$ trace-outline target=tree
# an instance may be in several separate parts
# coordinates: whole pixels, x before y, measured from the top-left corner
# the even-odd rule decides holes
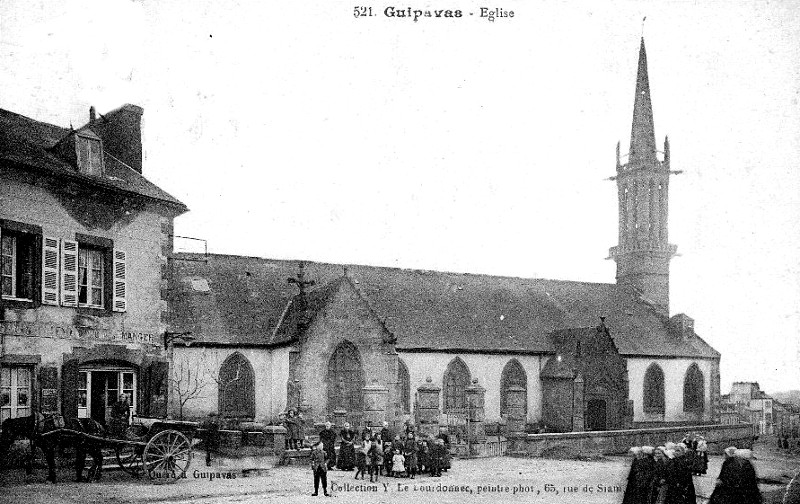
[[[170,386],[172,390],[174,399],[178,406],[178,414],[179,420],[183,420],[184,407],[189,400],[203,398],[202,392],[206,384],[201,378],[201,374],[199,364],[192,366],[185,356],[177,363],[175,363],[175,368],[173,372],[170,376]]]

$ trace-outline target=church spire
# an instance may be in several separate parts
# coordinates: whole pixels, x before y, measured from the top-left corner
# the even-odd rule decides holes
[[[647,59],[644,38],[642,38],[640,46],[632,126],[629,156],[629,161],[634,162],[650,163],[656,159],[656,149],[653,116],[647,65]]]

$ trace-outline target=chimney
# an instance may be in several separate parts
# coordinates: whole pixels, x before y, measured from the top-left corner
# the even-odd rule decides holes
[[[670,324],[674,331],[685,341],[690,340],[694,335],[694,320],[686,315],[681,313],[682,314],[677,314],[670,318]]]
[[[104,115],[92,124],[92,129],[102,139],[104,150],[136,171],[142,174],[142,152],[141,129],[141,118],[143,114],[143,109],[135,105],[127,104]],[[94,118],[93,107],[90,111],[90,117]]]
[[[89,119],[90,123],[94,123],[96,119],[96,111],[94,106],[90,106],[89,113]]]

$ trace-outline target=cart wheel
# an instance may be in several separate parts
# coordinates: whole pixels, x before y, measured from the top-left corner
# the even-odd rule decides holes
[[[149,478],[156,483],[170,483],[184,477],[191,461],[192,449],[190,441],[184,434],[175,430],[164,430],[153,436],[144,448],[143,463]]]
[[[124,471],[138,478],[140,476],[142,469],[142,463],[143,447],[131,444],[123,444],[116,447],[116,457],[119,467]]]

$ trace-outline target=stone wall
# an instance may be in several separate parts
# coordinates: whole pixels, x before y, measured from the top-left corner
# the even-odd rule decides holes
[[[630,447],[647,445],[654,446],[662,445],[668,441],[679,442],[687,432],[696,433],[706,438],[710,453],[721,453],[724,448],[731,446],[751,448],[753,441],[752,424],[738,424],[734,425],[706,425],[607,431],[542,434],[509,434],[507,455],[537,457],[553,452],[578,454],[584,456],[622,454],[626,453]]]

